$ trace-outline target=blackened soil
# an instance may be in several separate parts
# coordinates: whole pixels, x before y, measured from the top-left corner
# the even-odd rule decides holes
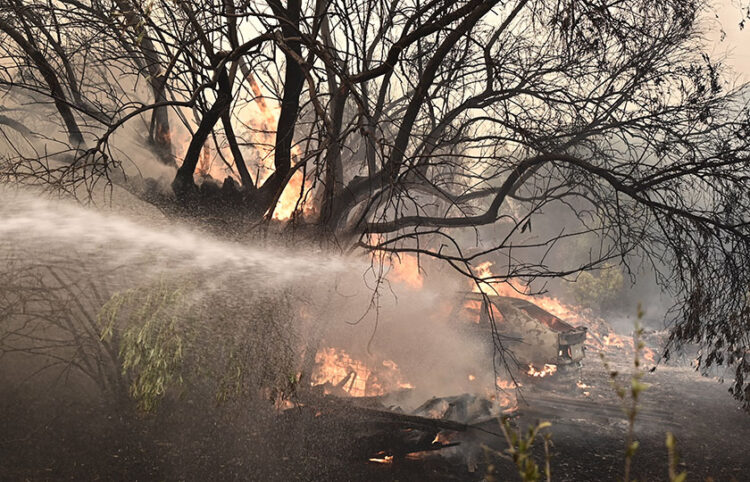
[[[279,415],[269,406],[218,405],[183,399],[164,404],[157,415],[141,416],[129,406],[115,410],[109,405],[79,397],[61,396],[39,391],[3,392],[0,401],[0,479],[5,480],[342,480],[483,480],[491,472],[497,480],[519,480],[511,462],[496,455],[507,449],[502,439],[486,432],[500,432],[496,421],[485,422],[482,431],[470,431],[456,436],[463,446],[415,459],[398,459],[387,465],[369,462],[360,455],[362,427],[355,431],[347,418]],[[644,393],[635,433],[640,446],[633,461],[633,475],[640,480],[668,480],[665,435],[668,430],[677,436],[681,470],[688,470],[688,480],[750,480],[750,416],[740,411],[723,384],[701,377],[688,368],[661,367],[643,379],[652,386]],[[583,368],[582,387],[541,386],[525,387],[516,425],[523,427],[542,419],[550,421],[553,444],[550,451],[553,481],[614,481],[622,478],[627,423],[603,367],[595,359]],[[538,463],[545,461],[540,443],[533,449]]]

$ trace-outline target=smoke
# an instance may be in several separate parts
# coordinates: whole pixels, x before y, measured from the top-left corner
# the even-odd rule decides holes
[[[413,387],[408,400],[399,399],[404,408],[412,408],[430,398],[473,392],[483,394],[494,391],[495,382],[490,335],[483,338],[462,330],[463,325],[454,318],[462,302],[461,294],[469,288],[469,282],[437,263],[423,258],[421,266],[424,273],[423,285],[413,283],[386,263],[382,270],[377,262],[364,273],[338,273],[336,283],[328,288],[327,293],[314,297],[326,301],[319,305],[314,328],[310,330],[321,347],[343,347],[354,359],[362,361],[368,366],[382,369],[383,362],[396,364],[403,380]]]
[[[415,285],[388,267],[363,257],[335,255],[310,248],[292,249],[221,240],[187,226],[147,217],[133,218],[78,205],[68,201],[48,199],[35,192],[4,188],[0,189],[0,254],[8,266],[29,267],[51,266],[62,272],[75,273],[102,287],[103,298],[87,301],[88,316],[95,317],[108,297],[115,293],[153,285],[163,280],[191,285],[191,306],[201,307],[205,323],[217,323],[217,319],[233,318],[236,326],[259,324],[257,306],[243,306],[243,300],[268,298],[270,303],[284,303],[268,309],[293,312],[294,325],[288,334],[300,357],[328,346],[346,349],[354,358],[377,368],[386,360],[396,363],[402,378],[414,387],[412,404],[420,403],[428,398],[478,390],[484,392],[494,388],[491,347],[459,331],[450,314],[469,283],[437,264],[422,264],[428,272],[422,285]],[[267,343],[262,332],[255,334],[260,339],[247,339],[242,342],[257,345]],[[243,307],[253,312],[243,313]]]

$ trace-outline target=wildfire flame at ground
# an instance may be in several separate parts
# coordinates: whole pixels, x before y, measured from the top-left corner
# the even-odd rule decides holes
[[[390,360],[385,360],[381,363],[383,368],[369,368],[363,361],[353,359],[345,350],[328,347],[318,351],[315,358],[316,366],[311,377],[312,386],[326,385],[326,391],[330,393],[331,387],[338,387],[353,397],[377,396],[382,395],[387,391],[399,389],[413,388],[411,384],[403,381],[396,363]]]
[[[313,385],[320,385],[328,383],[341,388],[352,396],[357,397],[383,395],[383,388],[376,384],[372,378],[372,371],[361,361],[352,359],[344,350],[338,350],[334,348],[325,348],[317,352],[315,359],[316,368],[311,377]]]
[[[532,364],[529,364],[529,368],[527,372],[526,371],[527,375],[538,378],[541,378],[555,374],[557,370],[557,365],[551,364],[545,364],[541,370],[537,370]]]

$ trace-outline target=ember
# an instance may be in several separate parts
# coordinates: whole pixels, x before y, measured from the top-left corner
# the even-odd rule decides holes
[[[534,377],[542,378],[547,376],[552,375],[557,372],[557,366],[553,364],[545,364],[541,370],[537,370],[533,365],[534,364],[529,364],[529,368],[527,372],[526,371],[527,375]]]
[[[383,464],[389,464],[393,462],[393,457],[392,455],[388,455],[382,454],[382,457],[378,457],[370,458],[369,461],[372,462]]]

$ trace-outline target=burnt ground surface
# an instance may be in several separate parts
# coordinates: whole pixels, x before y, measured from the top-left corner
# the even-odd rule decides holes
[[[471,480],[482,480],[488,472],[488,463],[495,467],[495,480],[519,480],[511,463],[492,454],[505,448],[502,439],[474,429],[454,436],[463,445],[414,460],[401,458],[389,464],[375,464],[362,457],[362,437],[377,429],[370,423],[354,423],[344,409],[328,417],[314,410],[291,410],[277,416],[266,407],[226,406],[219,409],[184,399],[163,405],[158,416],[134,416],[130,408],[118,413],[94,403],[83,403],[86,397],[55,396],[5,391],[0,399],[0,480]],[[688,480],[750,480],[750,416],[737,409],[738,405],[715,379],[702,378],[689,368],[661,367],[643,380],[652,385],[645,393],[635,433],[641,444],[634,461],[633,473],[640,480],[667,480],[666,431],[676,434],[683,469],[689,472]],[[552,424],[552,478],[556,481],[614,481],[622,476],[626,423],[600,361],[590,358],[582,373],[582,382],[588,387],[526,386],[516,423],[521,427],[540,419],[549,420]],[[498,432],[497,421],[485,422],[484,430]],[[537,460],[542,461],[541,445],[535,448]],[[489,446],[491,450],[480,449],[480,443]]]

